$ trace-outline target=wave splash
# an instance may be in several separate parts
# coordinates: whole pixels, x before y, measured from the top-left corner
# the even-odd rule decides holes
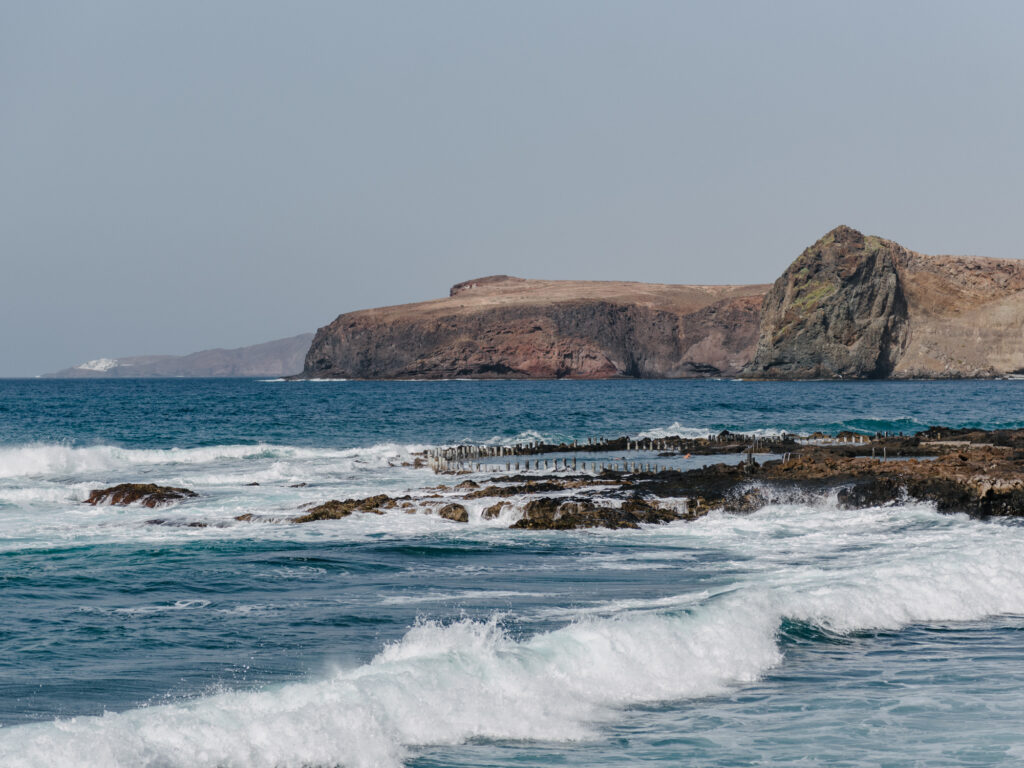
[[[964,521],[892,550],[827,571],[815,564],[798,565],[750,580],[735,590],[611,616],[586,616],[562,628],[520,640],[507,634],[497,621],[420,622],[368,664],[318,680],[251,692],[229,692],[184,703],[0,730],[0,763],[25,768],[57,764],[88,766],[399,766],[413,745],[457,744],[473,738],[565,741],[594,737],[597,727],[631,704],[713,695],[758,678],[783,660],[779,629],[787,622],[803,622],[831,633],[900,628],[914,623],[977,620],[996,615],[1024,614],[1024,576],[1017,564],[1021,530]]]
[[[332,450],[268,444],[242,445],[226,445],[190,448],[136,449],[105,445],[79,447],[56,443],[37,443],[0,448],[0,478],[48,476],[70,476],[96,472],[103,472],[136,466],[180,465],[201,465],[227,461],[250,460],[315,460],[322,459],[355,460],[386,466],[389,459],[406,459],[414,451],[422,450],[425,446],[385,443],[368,447]]]

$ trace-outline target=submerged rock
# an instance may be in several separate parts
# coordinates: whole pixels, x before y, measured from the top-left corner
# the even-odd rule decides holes
[[[92,490],[84,503],[95,505],[107,503],[114,506],[126,506],[136,503],[151,508],[188,498],[194,498],[199,495],[186,488],[160,486],[153,484],[124,483],[109,488]]]

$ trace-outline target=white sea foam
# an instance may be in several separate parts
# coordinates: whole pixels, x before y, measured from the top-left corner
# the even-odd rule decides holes
[[[671,437],[679,437],[687,439],[698,439],[705,438],[718,434],[721,430],[688,426],[684,425],[679,422],[674,422],[666,427],[659,427],[639,432],[637,437],[641,438],[656,439]],[[730,430],[737,434],[759,437],[773,437],[782,435],[784,430],[769,428],[748,430]]]
[[[639,537],[660,545],[660,558],[673,546],[683,555],[712,541],[741,553],[749,570],[727,591],[583,606],[573,624],[520,640],[507,635],[496,622],[419,623],[368,664],[312,681],[251,692],[223,693],[184,703],[0,730],[0,764],[17,768],[57,765],[96,766],[399,766],[410,746],[459,743],[472,738],[560,740],[588,738],[623,706],[715,694],[756,679],[783,660],[776,633],[785,617],[838,632],[900,628],[914,623],[964,621],[1024,612],[1024,572],[1018,567],[1024,528],[934,515],[925,505],[846,512],[827,504],[778,506],[751,516],[714,515],[692,524],[606,534]]]
[[[409,459],[411,452],[422,450],[424,446],[387,443],[367,447],[331,450],[267,444],[245,445],[227,445],[191,448],[135,449],[104,445],[81,447],[50,443],[35,443],[0,448],[0,478],[43,476],[66,476],[115,470],[131,467],[167,465],[202,465],[233,460],[287,460],[296,461],[321,459],[342,460],[376,466],[388,466],[390,462]]]

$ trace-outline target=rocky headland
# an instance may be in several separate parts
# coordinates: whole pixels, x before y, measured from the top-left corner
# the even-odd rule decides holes
[[[301,378],[665,378],[727,376],[773,379],[842,378],[991,378],[1024,372],[1024,262],[960,256],[930,256],[913,252],[892,241],[839,226],[806,249],[773,285],[706,286],[603,282],[526,280],[503,275],[484,278],[454,285],[448,297],[425,302],[345,313],[317,332],[307,353]]]
[[[838,227],[806,249],[775,283],[765,297],[756,352],[743,375],[756,378],[991,378],[1024,372],[1024,262],[973,257],[931,256],[913,252],[890,240],[864,235],[848,227]]]
[[[306,357],[303,377],[377,379],[400,378],[662,378],[737,375],[752,356],[757,339],[761,304],[768,285],[700,286],[612,282],[527,280],[508,276],[494,276],[457,284],[448,297],[431,301],[346,313],[317,332]]]

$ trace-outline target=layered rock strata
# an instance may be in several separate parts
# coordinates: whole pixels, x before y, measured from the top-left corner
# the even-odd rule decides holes
[[[736,375],[750,359],[757,337],[760,308],[767,286],[698,286],[631,283],[526,280],[499,275],[455,285],[449,297],[428,302],[352,312],[319,329],[306,356],[303,378],[590,378],[643,377],[662,378]]]

